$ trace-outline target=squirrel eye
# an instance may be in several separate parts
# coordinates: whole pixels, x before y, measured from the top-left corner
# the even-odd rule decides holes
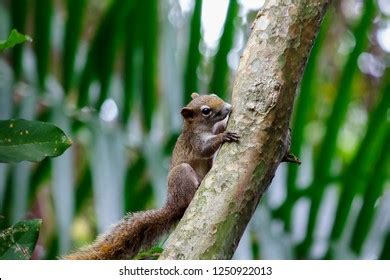
[[[202,107],[201,111],[203,115],[209,115],[211,111],[211,109],[207,107],[203,108]]]

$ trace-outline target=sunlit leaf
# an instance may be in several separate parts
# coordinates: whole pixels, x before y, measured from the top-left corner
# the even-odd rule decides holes
[[[4,51],[6,49],[14,47],[15,45],[23,43],[27,41],[31,42],[32,40],[29,36],[21,34],[14,29],[13,29],[10,34],[8,38],[6,40],[0,41],[0,51]]]

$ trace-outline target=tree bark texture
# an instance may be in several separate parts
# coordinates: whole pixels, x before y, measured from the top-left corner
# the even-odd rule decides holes
[[[231,259],[243,233],[262,196],[267,189],[279,164],[289,148],[289,122],[297,86],[303,74],[303,70],[327,7],[330,0],[271,0],[266,2],[258,14],[252,26],[252,31],[242,56],[233,89],[232,101],[233,107],[227,130],[238,133],[241,137],[240,143],[223,144],[212,168],[203,181],[183,218],[168,239],[160,259]]]

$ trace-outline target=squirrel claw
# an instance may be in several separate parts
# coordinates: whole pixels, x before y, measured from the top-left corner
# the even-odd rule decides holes
[[[301,162],[298,157],[294,155],[289,152],[288,151],[284,157],[283,156],[282,162],[286,162],[293,163],[300,165],[301,163]]]
[[[226,142],[238,142],[240,138],[240,137],[237,133],[231,132],[224,132],[223,139]]]

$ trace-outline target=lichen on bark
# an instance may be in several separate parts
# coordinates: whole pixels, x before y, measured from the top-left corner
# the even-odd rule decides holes
[[[297,86],[302,76],[304,67],[329,1],[325,0],[271,0],[266,2],[258,14],[252,26],[252,31],[241,59],[233,89],[232,98],[233,110],[226,130],[236,132],[241,136],[240,144],[234,143],[224,144],[217,155],[214,165],[203,181],[183,218],[169,238],[160,259],[227,259],[231,258],[246,227],[262,196],[267,189],[275,173],[276,169],[289,147],[287,136],[290,118]]]

